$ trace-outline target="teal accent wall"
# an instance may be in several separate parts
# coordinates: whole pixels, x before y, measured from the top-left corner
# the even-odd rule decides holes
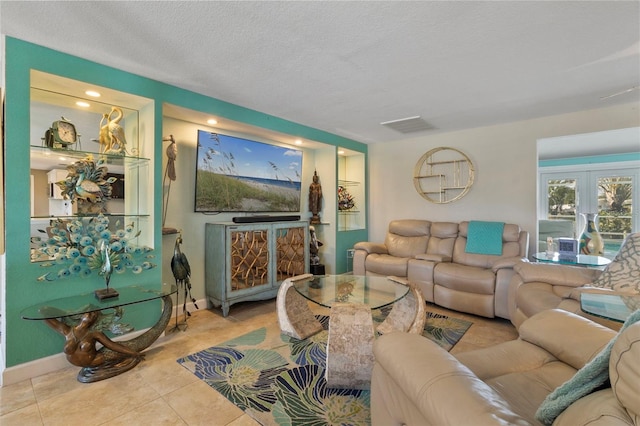
[[[103,285],[102,280],[73,278],[42,283],[36,279],[46,272],[40,265],[29,261],[30,207],[29,203],[30,181],[30,99],[30,73],[32,69],[137,95],[153,100],[155,113],[154,126],[155,141],[153,158],[162,159],[162,105],[166,103],[216,115],[263,128],[350,149],[367,154],[367,146],[359,142],[182,89],[17,39],[5,37],[5,141],[6,263],[5,314],[6,330],[5,334],[6,368],[62,352],[63,338],[40,321],[29,321],[21,319],[20,312],[26,307],[58,298],[95,290]],[[162,178],[162,161],[155,161],[153,170],[154,186],[154,235],[156,259],[160,262],[162,258],[161,212],[162,208],[161,182]],[[132,312],[131,318],[136,329],[147,327],[154,323],[160,314],[157,304],[150,303],[141,305]],[[337,234],[338,253],[352,246],[354,242],[366,240],[366,230]],[[161,283],[161,266],[135,276],[135,280],[118,285]]]
[[[573,165],[594,164],[618,162],[631,161],[640,161],[640,152],[635,153],[615,154],[595,156],[577,157],[560,159],[544,160],[540,160],[538,164],[541,167],[566,166]]]
[[[336,257],[336,273],[340,274],[354,270],[353,269],[353,259],[347,257],[347,251],[352,248],[357,242],[368,241],[368,233],[367,229],[359,229],[361,230],[340,231],[336,249],[337,256]]]

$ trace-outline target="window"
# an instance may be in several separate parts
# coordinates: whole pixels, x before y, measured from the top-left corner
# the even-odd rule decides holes
[[[577,239],[585,224],[582,214],[597,213],[597,226],[605,242],[605,256],[614,257],[626,235],[640,230],[638,211],[640,189],[638,184],[640,175],[637,162],[587,164],[567,166],[540,167],[540,198],[538,220],[568,221],[573,224],[573,237]]]

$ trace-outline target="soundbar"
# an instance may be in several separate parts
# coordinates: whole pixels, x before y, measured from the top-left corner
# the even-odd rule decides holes
[[[272,216],[268,215],[255,215],[253,216],[245,216],[233,217],[232,220],[235,223],[253,223],[266,222],[289,221],[296,221],[301,219],[299,215],[277,215]]]

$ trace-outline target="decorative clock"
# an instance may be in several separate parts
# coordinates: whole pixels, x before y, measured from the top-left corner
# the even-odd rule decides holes
[[[66,148],[73,143],[77,142],[78,136],[75,125],[63,117],[61,119],[53,122],[50,128],[45,133],[45,142],[48,147],[55,148]]]
[[[457,149],[446,147],[441,147],[430,150],[419,159],[414,168],[413,180],[416,190],[422,197],[431,202],[440,204],[453,202],[463,197],[470,189],[474,181],[474,167],[469,157]]]

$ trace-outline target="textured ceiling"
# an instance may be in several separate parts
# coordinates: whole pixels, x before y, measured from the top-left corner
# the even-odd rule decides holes
[[[423,133],[443,132],[640,101],[639,89],[606,99],[600,98],[640,85],[640,1],[607,1],[397,2],[376,1],[228,2],[86,2],[11,2],[0,1],[0,31],[4,34],[52,48],[256,110],[367,143],[386,142],[412,137],[383,126],[379,123],[418,115],[434,128]]]

